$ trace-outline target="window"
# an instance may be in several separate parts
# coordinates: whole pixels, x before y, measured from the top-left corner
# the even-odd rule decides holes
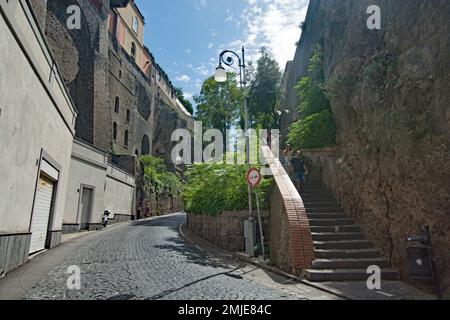
[[[150,141],[148,136],[146,135],[145,134],[142,140],[141,147],[141,151],[142,155],[149,155],[150,153]]]
[[[117,139],[117,124],[118,123],[114,122],[113,127],[113,137],[116,142]]]
[[[124,140],[124,144],[127,148],[129,144],[129,133],[127,129],[125,132]]]
[[[126,122],[128,122],[129,124],[131,117],[130,110],[127,110],[126,115]]]
[[[135,17],[137,16],[133,17],[133,30],[136,34],[137,32],[138,34],[139,24],[137,17]]]
[[[119,114],[120,108],[120,101],[119,97],[116,97],[115,100],[115,105],[114,112],[117,114]]]
[[[131,54],[134,59],[136,59],[136,44],[133,42],[132,41],[131,48]]]

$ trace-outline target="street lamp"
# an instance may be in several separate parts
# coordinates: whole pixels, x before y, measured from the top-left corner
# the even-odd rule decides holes
[[[227,74],[225,68],[224,68],[220,65],[216,70],[216,72],[214,78],[216,82],[222,83],[227,81]]]
[[[249,125],[249,120],[247,103],[247,99],[245,90],[246,84],[246,76],[245,53],[245,49],[243,45],[242,50],[242,58],[236,52],[229,50],[225,50],[220,54],[219,59],[219,65],[216,69],[214,78],[216,82],[222,83],[227,81],[228,76],[224,65],[238,72],[240,80],[240,87],[243,93],[244,99],[244,117],[246,137],[246,164],[250,167],[250,146],[248,133]],[[249,214],[252,218],[252,198],[251,187],[249,184],[248,188],[249,202]]]
[[[216,69],[214,78],[216,82],[221,83],[226,82],[228,77],[227,72],[224,66],[228,67],[238,72],[240,80],[240,87],[242,91],[244,99],[244,113],[246,148],[246,163],[250,169],[250,143],[248,131],[249,129],[249,117],[245,87],[247,83],[246,79],[245,50],[244,45],[242,48],[242,56],[239,56],[236,52],[229,50],[224,50],[219,56],[219,65]],[[254,224],[254,219],[252,215],[252,188],[248,182],[249,215],[250,229]],[[248,248],[247,252],[253,252],[253,248]],[[254,240],[255,236],[253,230],[251,236]]]

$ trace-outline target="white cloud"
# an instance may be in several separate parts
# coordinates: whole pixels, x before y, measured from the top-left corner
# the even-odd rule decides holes
[[[195,10],[200,10],[205,7],[207,6],[207,0],[196,0],[194,4],[194,7],[197,9]]]
[[[299,40],[301,31],[299,27],[300,23],[305,20],[309,0],[247,0],[247,7],[242,14],[246,36],[244,40],[250,60],[256,60],[259,55],[259,50],[261,46],[265,46],[271,50],[282,69],[286,62],[293,59],[296,48],[295,44]]]
[[[184,95],[185,98],[192,101],[194,96],[191,92],[185,92]]]
[[[192,79],[187,75],[182,75],[178,77],[176,77],[177,82],[178,81],[183,82],[188,82]]]
[[[213,48],[214,44],[213,43],[209,43],[208,45],[208,49],[209,49]]]

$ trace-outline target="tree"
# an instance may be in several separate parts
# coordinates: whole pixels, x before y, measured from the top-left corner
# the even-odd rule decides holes
[[[302,119],[293,124],[290,128],[288,136],[288,141],[295,148],[319,148],[333,146],[336,144],[336,125],[326,93],[326,84],[324,72],[324,59],[323,50],[320,45],[315,45],[308,69],[308,76],[301,79],[297,84],[296,88],[300,103],[299,109]]]
[[[323,51],[320,45],[314,45],[313,54],[308,68],[309,76],[301,79],[296,86],[297,94],[300,102],[299,111],[303,117],[307,117],[325,110],[330,110],[331,107],[324,88],[326,87],[323,63],[324,65],[324,56]]]
[[[289,143],[296,149],[311,149],[335,146],[336,144],[336,125],[331,110],[326,110],[309,116],[293,124],[290,129],[288,136]]]
[[[239,117],[243,99],[241,90],[239,89],[235,73],[229,73],[227,82],[221,83],[216,82],[213,77],[211,77],[204,81],[200,95],[194,97],[194,100],[197,104],[197,109],[196,120],[202,121],[205,129],[218,129],[225,135],[227,129],[230,129],[237,121]]]
[[[192,104],[189,100],[185,98],[184,93],[182,88],[175,88],[176,94],[178,98],[185,108],[191,115],[194,114],[194,109]]]
[[[277,104],[282,75],[278,64],[274,57],[264,46],[261,50],[261,56],[257,62],[257,68],[250,85],[249,96],[249,112],[252,119],[252,124],[266,129],[270,129],[276,126],[278,115],[276,112],[276,108]]]

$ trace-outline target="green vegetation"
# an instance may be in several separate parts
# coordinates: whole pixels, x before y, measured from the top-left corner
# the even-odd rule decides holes
[[[192,115],[194,114],[194,109],[192,104],[189,100],[185,98],[182,88],[175,88],[176,94],[178,98],[188,112]]]
[[[327,97],[326,85],[324,71],[324,57],[322,48],[319,44],[314,47],[313,53],[308,70],[310,76],[300,79],[296,87],[300,102],[299,109],[302,119],[292,125],[288,135],[288,141],[296,149],[300,149],[304,148],[308,149],[319,148],[334,146],[336,143],[336,124],[331,109],[330,103]]]
[[[243,98],[241,90],[239,89],[235,74],[231,73],[228,76],[228,80],[224,83],[217,83],[212,76],[204,81],[200,95],[193,98],[197,104],[197,109],[196,120],[202,121],[205,129],[217,129],[225,134],[227,129],[229,129],[236,123],[241,111]]]
[[[248,203],[246,175],[247,166],[208,164],[198,164],[189,169],[187,173],[187,183],[184,188],[182,195],[186,211],[191,214],[216,216],[225,211],[240,211],[248,209]],[[260,204],[262,209],[268,208],[268,198],[270,189],[273,181],[265,178],[258,191],[260,198]]]
[[[261,56],[257,62],[257,67],[255,73],[249,72],[250,87],[248,97],[249,113],[253,127],[259,126],[265,129],[269,129],[276,128],[277,126],[279,116],[277,113],[277,108],[282,75],[278,64],[276,60],[273,56],[264,46],[261,50]]]
[[[167,193],[172,195],[176,195],[180,193],[182,189],[182,183],[180,177],[174,173],[168,171],[166,166],[163,160],[152,156],[142,156],[140,159],[143,166],[144,174],[144,182],[146,187],[151,193],[156,195],[157,197],[163,193]]]
[[[330,110],[325,110],[320,113],[317,113],[307,117],[302,120],[295,123],[291,126],[288,138],[291,144],[298,149],[300,148],[311,149],[333,146],[336,144],[335,135],[336,137],[336,128],[333,115]]]

